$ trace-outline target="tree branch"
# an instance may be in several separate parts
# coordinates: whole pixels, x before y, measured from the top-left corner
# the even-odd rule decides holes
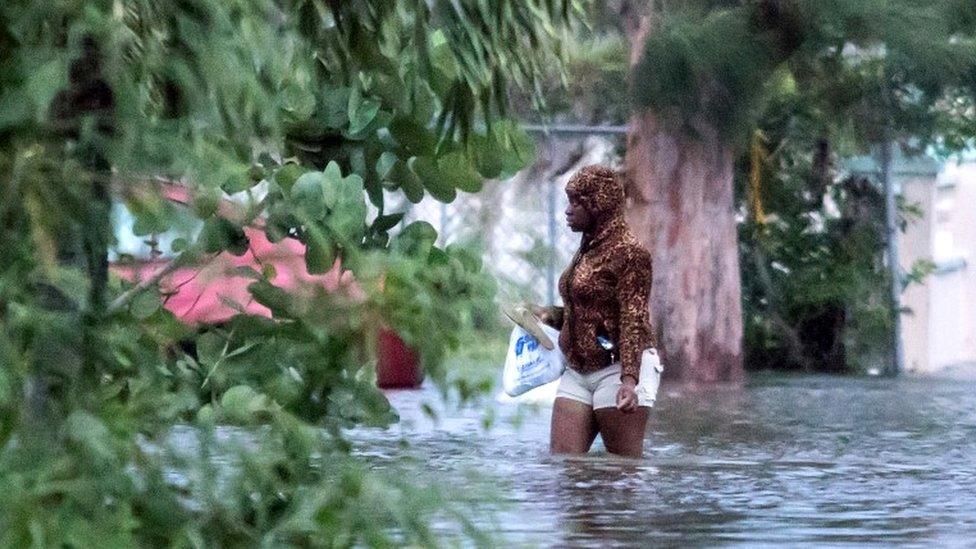
[[[170,262],[164,267],[145,280],[141,281],[133,287],[117,296],[109,305],[106,310],[107,314],[112,314],[117,312],[129,304],[135,296],[160,282],[163,278],[172,273],[187,263],[189,257],[196,254],[190,254],[184,253]],[[217,255],[211,254],[204,263],[205,265]]]
[[[812,371],[813,365],[804,351],[802,340],[797,332],[783,317],[780,313],[780,304],[779,293],[773,282],[767,266],[767,258],[761,248],[762,244],[758,238],[754,245],[752,256],[758,275],[758,279],[766,292],[767,300],[766,314],[785,341],[788,356],[806,372]]]

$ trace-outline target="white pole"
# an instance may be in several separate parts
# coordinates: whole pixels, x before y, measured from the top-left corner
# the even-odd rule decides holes
[[[891,171],[891,141],[885,140],[881,146],[881,167],[885,198],[886,236],[886,244],[889,266],[891,273],[891,303],[893,310],[893,361],[887,369],[887,375],[894,377],[899,375],[904,369],[904,350],[901,331],[901,307],[900,298],[903,286],[903,281],[898,253],[899,245],[899,232],[897,224],[897,205]]]

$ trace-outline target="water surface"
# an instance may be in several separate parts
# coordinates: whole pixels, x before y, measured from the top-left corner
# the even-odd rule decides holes
[[[756,376],[746,386],[699,389],[664,387],[651,416],[643,461],[608,456],[599,440],[588,457],[554,458],[547,453],[550,407],[533,410],[488,401],[463,409],[442,405],[434,389],[389,392],[388,396],[403,419],[389,430],[361,429],[351,434],[359,454],[379,470],[411,461],[451,487],[459,503],[473,509],[476,521],[503,546],[633,546],[653,544],[708,545],[777,545],[802,543],[839,546],[856,544],[965,546],[976,541],[976,382],[955,380]],[[423,411],[424,402],[438,411],[436,421]]]

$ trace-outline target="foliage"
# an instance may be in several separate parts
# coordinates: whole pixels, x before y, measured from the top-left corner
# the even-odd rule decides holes
[[[891,281],[884,265],[883,200],[878,182],[849,176],[835,166],[841,159],[870,150],[873,144],[892,139],[910,155],[931,146],[945,152],[962,149],[974,136],[972,100],[976,92],[972,79],[976,26],[958,15],[958,2],[937,2],[921,7],[911,3],[856,3],[839,1],[797,6],[805,15],[804,41],[790,60],[769,74],[762,90],[763,108],[755,113],[756,129],[749,150],[738,163],[737,180],[740,200],[751,213],[740,234],[743,280],[747,363],[757,367],[794,367],[834,371],[863,370],[885,359],[889,346],[893,318],[887,291]],[[900,204],[902,228],[918,216],[909,204]],[[924,277],[925,265],[916,265],[907,282],[918,282]],[[769,155],[752,155],[757,148]]]
[[[890,272],[885,261],[884,197],[877,181],[830,166],[838,152],[830,150],[820,114],[800,93],[788,93],[779,97],[761,129],[754,136],[750,153],[742,157],[736,170],[738,202],[748,214],[739,234],[741,268],[743,272],[743,301],[746,362],[751,368],[801,369],[808,371],[864,371],[887,360],[893,323],[890,301]],[[919,213],[911,204],[899,203],[901,229],[918,219]],[[925,274],[925,265],[917,265],[909,282],[921,282]]]
[[[558,74],[553,74],[543,89],[547,99],[543,113],[550,118],[558,120],[564,119],[572,123],[603,124],[624,124],[631,113],[627,84],[629,71],[627,45],[623,37],[610,33],[585,32],[578,29],[576,40],[566,47],[567,60],[565,66],[565,85],[561,81]],[[514,93],[520,113],[526,118],[538,117],[539,110],[532,108],[531,103]],[[553,68],[550,73],[557,72]]]
[[[926,142],[942,139],[958,147],[966,135],[971,136],[972,114],[964,108],[975,96],[976,31],[970,2],[943,0],[921,4],[911,1],[805,0],[761,1],[702,6],[694,1],[683,7],[672,6],[663,12],[644,46],[644,55],[634,71],[634,98],[638,106],[651,108],[689,131],[700,131],[703,124],[713,126],[731,141],[743,145],[784,81],[794,84],[829,117],[864,141],[876,142],[885,134],[912,135]]]
[[[743,276],[746,364],[755,369],[771,368],[831,371],[864,370],[885,355],[889,346],[892,323],[888,295],[890,272],[884,263],[884,198],[876,186],[860,177],[831,178],[823,189],[815,175],[815,155],[808,153],[815,144],[800,140],[782,144],[763,171],[762,216],[754,212],[740,230],[740,253]]]
[[[910,154],[933,148],[947,154],[973,143],[976,88],[976,24],[971,3],[945,0],[935,2],[834,0],[662,2],[633,75],[632,96],[638,108],[649,108],[676,129],[688,134],[716,130],[740,157],[735,174],[741,211],[749,213],[740,231],[747,364],[756,367],[788,367],[837,371],[863,368],[882,359],[890,337],[892,314],[886,288],[890,287],[884,263],[883,206],[877,182],[849,177],[835,166],[844,158],[869,151],[879,143],[894,142]],[[912,220],[911,206],[902,204],[903,224]],[[920,265],[913,269],[910,280],[918,281],[926,269]]]
[[[420,350],[429,376],[444,382],[443,357],[490,303],[493,288],[474,252],[461,247],[438,248],[430,225],[399,226],[403,214],[384,211],[384,192],[402,192],[416,202],[427,192],[443,201],[480,188],[483,177],[502,177],[522,167],[533,152],[528,137],[504,117],[507,82],[536,90],[539,68],[558,60],[560,27],[579,10],[575,2],[475,2],[263,0],[36,2],[16,0],[0,6],[0,484],[6,495],[0,506],[0,546],[263,545],[339,546],[437,543],[426,521],[441,510],[435,492],[366,470],[349,457],[343,427],[386,424],[397,418],[373,383],[370,352],[376,324],[387,322]],[[108,276],[113,237],[112,202],[118,196],[137,215],[136,232],[148,236],[185,226],[186,212],[173,207],[154,178],[182,180],[191,192],[190,214],[202,228],[172,242],[173,266],[202,266],[219,254],[243,255],[250,249],[245,226],[263,230],[272,241],[290,238],[303,243],[308,271],[349,270],[361,292],[320,290],[300,299],[275,285],[274,269],[244,270],[253,299],[271,309],[272,318],[238,315],[225,324],[194,332],[161,306],[159,275],[137,285]],[[224,212],[227,195],[234,195],[240,211]],[[453,517],[479,541],[462,516]],[[380,211],[371,219],[367,199]]]
[[[699,131],[704,117],[724,133],[730,133],[744,124],[743,120],[761,95],[757,84],[776,61],[772,55],[774,51],[759,39],[741,8],[704,13],[684,12],[669,13],[661,24],[649,37],[640,61],[634,70],[634,100],[638,105],[652,108],[666,119],[690,132]]]

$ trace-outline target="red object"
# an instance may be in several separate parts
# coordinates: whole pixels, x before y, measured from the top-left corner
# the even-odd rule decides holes
[[[165,297],[164,307],[187,324],[212,324],[225,321],[242,311],[248,314],[271,317],[270,310],[253,300],[247,288],[254,280],[241,271],[248,267],[260,273],[266,267],[273,266],[274,276],[269,281],[295,295],[309,294],[322,286],[329,292],[342,291],[354,299],[365,299],[363,293],[349,272],[342,269],[338,258],[332,269],[321,275],[309,274],[304,259],[305,245],[293,238],[286,238],[276,243],[270,242],[261,227],[244,227],[249,243],[247,252],[239,257],[225,252],[202,265],[179,268],[160,280],[160,289]],[[378,336],[377,379],[379,387],[418,387],[423,377],[416,355],[395,332],[385,329]],[[117,276],[130,281],[144,280],[165,267],[172,260],[162,259],[128,264],[112,264],[111,269]],[[164,188],[164,196],[174,202],[188,205],[190,199],[186,188],[178,185],[169,185]],[[235,218],[234,203],[224,200],[220,206],[221,216]]]
[[[381,328],[378,334],[377,343],[377,385],[381,388],[418,388],[423,380],[423,374],[416,353],[406,345],[404,341],[394,332],[387,328]]]
[[[270,243],[263,230],[247,227],[243,229],[249,241],[249,250],[239,257],[225,252],[199,266],[191,266],[178,269],[161,280],[160,289],[165,296],[164,307],[188,324],[210,324],[226,321],[242,310],[248,314],[271,317],[270,310],[254,301],[247,288],[254,280],[238,268],[248,267],[260,273],[264,266],[273,266],[275,275],[270,281],[275,285],[298,295],[309,294],[317,287],[324,287],[329,293],[341,289],[351,294],[361,293],[347,272],[343,272],[338,260],[330,271],[320,275],[308,274],[304,259],[305,246],[298,240],[287,238],[277,243]],[[168,259],[112,265],[112,271],[123,279],[135,281],[150,277],[169,263]]]

